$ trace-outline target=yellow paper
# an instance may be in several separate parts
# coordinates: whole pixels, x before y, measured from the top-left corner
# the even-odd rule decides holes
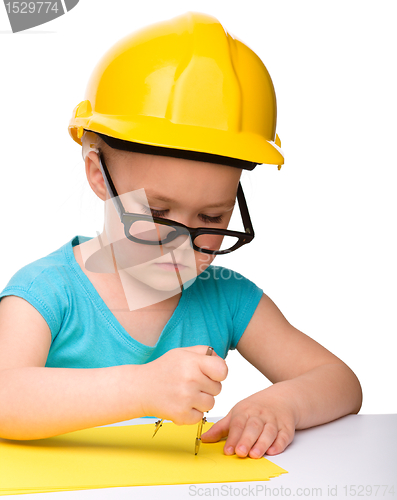
[[[217,443],[202,443],[198,455],[194,455],[194,448],[197,429],[197,425],[187,426],[177,426],[172,423],[164,423],[153,439],[154,424],[92,428],[41,440],[21,441],[0,440],[0,495],[88,489],[151,485],[208,483],[219,482],[264,481],[288,472],[264,458],[254,459],[223,455],[224,440]],[[207,430],[213,424],[207,424],[203,430]]]

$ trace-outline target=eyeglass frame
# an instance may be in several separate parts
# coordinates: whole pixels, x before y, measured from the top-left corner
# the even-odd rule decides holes
[[[245,232],[214,228],[192,228],[173,220],[144,214],[137,214],[126,212],[111,178],[102,152],[99,149],[98,153],[102,175],[117,212],[124,227],[125,236],[130,240],[140,244],[157,245],[161,245],[172,241],[181,235],[185,235],[188,230],[194,250],[203,253],[214,255],[221,255],[229,253],[236,250],[246,244],[250,243],[253,239],[255,235],[251,220],[249,214],[247,205],[240,181],[238,185],[237,196],[240,212],[245,230]],[[175,228],[177,234],[171,232],[172,238],[170,241],[165,240],[160,242],[156,241],[140,240],[132,236],[129,232],[131,225],[138,220],[148,221],[168,226]],[[226,250],[212,250],[204,249],[195,245],[194,241],[198,236],[204,234],[230,236],[237,237],[238,241],[234,246]]]

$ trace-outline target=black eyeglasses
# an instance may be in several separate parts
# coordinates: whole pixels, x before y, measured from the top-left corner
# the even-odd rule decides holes
[[[252,241],[254,237],[254,232],[240,181],[238,186],[237,197],[245,232],[240,232],[214,228],[191,228],[173,220],[148,215],[131,213],[126,212],[110,176],[102,152],[99,152],[100,165],[103,177],[110,195],[113,200],[116,210],[124,227],[125,236],[130,240],[137,243],[149,245],[160,245],[167,244],[179,237],[190,238],[194,249],[199,252],[215,255],[227,254]]]

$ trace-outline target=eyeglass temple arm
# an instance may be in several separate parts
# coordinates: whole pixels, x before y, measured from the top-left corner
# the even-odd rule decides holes
[[[122,214],[125,213],[125,210],[108,171],[104,158],[101,152],[99,154],[100,166],[103,178],[116,210],[119,215],[120,219],[122,218]]]
[[[241,214],[245,232],[253,236],[254,236],[254,232],[247,205],[244,194],[242,188],[241,182],[239,181],[237,196]]]

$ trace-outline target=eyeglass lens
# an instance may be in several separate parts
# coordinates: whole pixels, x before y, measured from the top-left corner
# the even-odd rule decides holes
[[[156,242],[159,244],[166,244],[178,237],[184,238],[184,242],[190,236],[189,232],[178,227],[178,232],[175,227],[156,223],[149,221],[138,221],[133,222],[129,230],[129,234],[134,238],[148,244],[152,244]],[[238,241],[237,237],[226,235],[200,234],[194,240],[195,245],[200,248],[215,251],[221,250],[222,251],[231,249]]]

